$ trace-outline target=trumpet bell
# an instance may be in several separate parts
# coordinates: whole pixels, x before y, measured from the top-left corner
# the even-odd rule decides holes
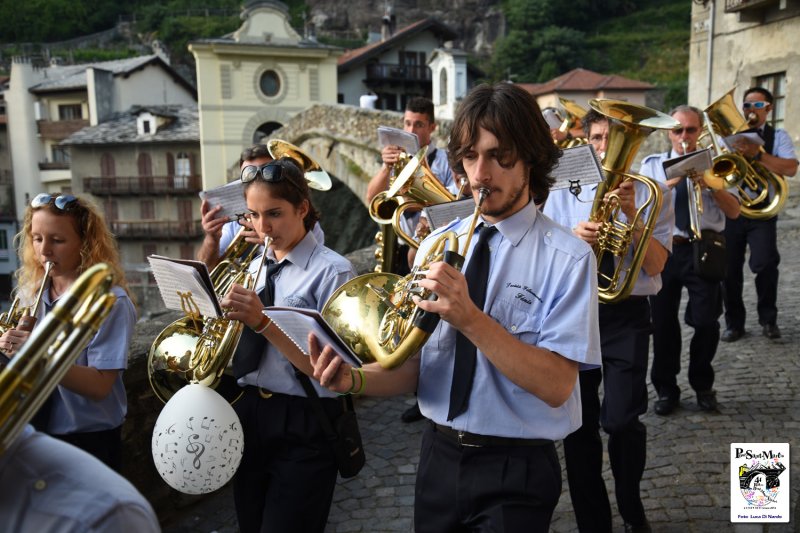
[[[332,180],[326,171],[312,158],[297,146],[279,139],[272,139],[267,142],[267,149],[274,159],[279,159],[283,157],[288,157],[294,160],[304,172],[306,180],[310,188],[321,191],[329,191],[332,185]]]

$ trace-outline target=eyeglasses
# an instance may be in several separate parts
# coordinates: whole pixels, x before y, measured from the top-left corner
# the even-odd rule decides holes
[[[769,104],[769,102],[761,101],[757,101],[753,102],[744,102],[742,105],[743,109],[747,110],[753,108],[757,109],[761,109],[765,107]]]
[[[79,201],[75,196],[69,194],[56,196],[46,193],[41,193],[34,197],[30,204],[32,208],[39,208],[53,203],[58,210],[66,211]]]
[[[698,132],[698,127],[684,127],[686,128],[680,127],[682,128],[676,128],[671,130],[672,133],[676,135],[682,135],[684,131],[688,134],[690,135],[694,134]]]
[[[285,180],[302,192],[302,188],[289,177],[283,175],[283,166],[273,161],[260,166],[252,165],[248,165],[243,168],[241,174],[241,180],[243,184],[249,183],[260,177],[263,181],[271,183],[277,183]]]

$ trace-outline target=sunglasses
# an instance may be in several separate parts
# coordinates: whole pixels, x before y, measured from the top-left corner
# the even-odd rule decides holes
[[[672,133],[676,135],[682,135],[684,131],[689,135],[694,134],[698,132],[698,127],[690,127],[682,128],[684,127],[680,128],[676,128],[671,130]]]
[[[770,103],[763,101],[757,101],[753,102],[743,102],[742,106],[745,110],[753,108],[756,109],[762,109],[768,105]]]
[[[78,200],[75,196],[69,194],[56,196],[46,193],[41,193],[34,197],[30,204],[32,208],[38,208],[52,204],[58,209],[64,211],[68,210],[76,204]]]

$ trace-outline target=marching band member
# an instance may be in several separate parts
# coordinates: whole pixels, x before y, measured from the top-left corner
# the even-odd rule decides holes
[[[415,532],[482,530],[516,532],[547,531],[561,491],[561,471],[554,443],[580,427],[579,367],[592,368],[600,364],[595,257],[588,245],[538,211],[532,199],[546,197],[552,180],[548,175],[560,156],[533,96],[515,85],[502,83],[475,87],[459,105],[448,149],[454,169],[468,178],[477,204],[481,188],[489,191],[481,207],[481,224],[466,257],[466,275],[442,261],[431,264],[419,285],[436,293],[437,299],[418,301],[418,306],[443,318],[419,354],[395,370],[385,371],[376,364],[367,365],[357,377],[331,346],[320,347],[312,335],[309,340],[315,378],[332,390],[343,393],[355,387],[375,396],[417,391],[421,411],[430,421],[423,434],[415,494]],[[463,234],[471,220],[460,220],[442,229]],[[485,286],[485,304],[476,304],[470,292]],[[419,259],[439,234],[434,231],[421,245]]]
[[[703,127],[702,113],[695,107],[681,105],[671,110],[670,115],[682,125],[668,133],[672,146],[670,151],[646,157],[642,162],[640,174],[651,177],[675,190],[673,197],[675,216],[672,253],[665,265],[662,274],[662,288],[651,300],[654,331],[654,355],[651,370],[651,381],[659,397],[653,406],[656,414],[664,416],[673,412],[679,405],[680,389],[677,384],[682,346],[679,310],[683,286],[687,288],[689,298],[684,317],[685,323],[695,329],[689,348],[689,383],[696,393],[698,406],[703,410],[712,411],[717,409],[716,393],[713,389],[714,375],[712,364],[720,337],[718,319],[721,313],[720,283],[702,279],[693,269],[693,250],[689,238],[688,194],[679,190],[688,182],[684,176],[667,180],[662,164],[667,160],[697,150],[697,142]],[[737,218],[740,210],[738,199],[726,190],[710,190],[705,186],[702,192],[703,211],[700,217],[698,230],[710,229],[719,232],[724,229],[726,218]]]
[[[337,466],[333,450],[292,366],[286,356],[301,370],[312,373],[308,358],[275,329],[262,311],[266,304],[321,310],[331,293],[355,275],[352,265],[344,258],[319,243],[312,230],[319,216],[309,197],[309,188],[302,172],[292,160],[284,158],[264,164],[243,163],[241,177],[249,212],[247,218],[260,240],[271,239],[266,252],[269,263],[251,291],[235,284],[220,304],[230,310],[226,317],[243,322],[256,335],[241,339],[232,367],[245,394],[234,405],[244,431],[244,455],[233,482],[235,503],[240,529],[245,532],[257,532],[266,529],[277,531],[323,532],[327,520],[337,476]],[[342,403],[335,395],[313,382],[328,415],[333,418],[342,413]],[[257,259],[250,264],[256,270],[261,260]],[[258,344],[262,336],[269,341]]]
[[[642,227],[634,227],[631,248],[625,260],[630,263],[635,246],[646,246],[646,252],[631,295],[622,302],[599,305],[599,324],[603,367],[579,373],[583,425],[563,441],[570,493],[579,531],[612,532],[611,510],[603,475],[603,453],[599,425],[608,433],[608,452],[615,483],[616,500],[627,531],[650,531],[641,500],[639,486],[644,471],[646,454],[646,429],[638,417],[647,411],[647,387],[646,383],[650,336],[652,329],[648,296],[656,294],[661,286],[660,273],[671,249],[674,218],[671,195],[662,188],[664,197],[654,230],[648,243],[641,243]],[[551,192],[542,212],[571,230],[577,236],[591,245],[596,244],[601,223],[590,221],[596,187],[585,187],[577,195],[566,189]],[[607,194],[618,194],[626,222],[633,221],[637,210],[647,199],[648,190],[627,179]],[[606,154],[609,125],[605,116],[592,109],[582,118],[586,136],[598,154]],[[602,407],[598,389],[602,381],[604,391]]]
[[[85,198],[64,194],[55,196],[43,192],[34,198],[25,213],[22,231],[18,234],[21,265],[16,274],[21,300],[33,301],[33,295],[43,282],[45,287],[37,318],[43,318],[85,269],[102,261],[112,267],[115,286],[111,289],[117,299],[109,315],[35,419],[43,431],[85,450],[116,470],[121,467],[121,429],[127,410],[127,398],[121,375],[127,367],[129,345],[136,321],[136,313],[122,269],[115,240],[99,210]],[[0,339],[0,348],[6,356],[12,357],[29,337],[29,332],[11,328]],[[42,281],[46,261],[53,264],[49,281]]]
[[[743,216],[726,220],[725,232],[728,266],[723,292],[726,328],[721,337],[723,342],[735,342],[744,335],[746,311],[742,296],[744,278],[743,270],[747,247],[750,247],[749,268],[755,275],[755,285],[757,296],[757,312],[763,335],[771,339],[781,338],[780,330],[777,324],[777,300],[780,257],[777,246],[777,215],[766,219],[754,219]],[[756,161],[769,171],[786,176],[794,176],[798,169],[798,161],[790,135],[785,130],[773,128],[767,121],[772,108],[773,95],[763,87],[752,87],[744,93],[743,110],[752,128],[764,141],[763,147],[745,138],[738,140],[736,150],[749,160]],[[770,196],[776,191],[769,191]]]

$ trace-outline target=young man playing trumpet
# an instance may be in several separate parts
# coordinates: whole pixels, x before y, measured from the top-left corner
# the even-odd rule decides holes
[[[596,264],[589,246],[539,212],[532,199],[546,197],[552,180],[548,175],[560,156],[533,96],[517,86],[503,83],[473,88],[459,107],[448,149],[455,172],[466,175],[480,210],[480,219],[460,220],[432,233],[422,244],[417,262],[444,231],[454,231],[465,243],[472,223],[480,222],[466,252],[466,275],[444,261],[428,264],[418,286],[433,292],[437,298],[418,302],[419,309],[440,315],[441,320],[420,353],[395,370],[387,371],[374,364],[363,367],[363,377],[355,375],[330,346],[319,346],[314,336],[309,339],[314,375],[325,386],[340,393],[355,389],[371,395],[393,395],[417,390],[421,413],[430,420],[423,434],[415,495],[415,531],[420,532],[475,530],[518,532],[546,532],[561,491],[561,473],[554,443],[579,427],[580,397],[576,384],[579,368],[595,368],[600,362],[597,323]]]
[[[599,427],[603,427],[608,435],[608,452],[615,485],[617,503],[627,531],[650,531],[640,496],[639,486],[644,471],[646,454],[646,428],[638,418],[647,410],[647,388],[646,381],[651,329],[650,308],[647,297],[656,294],[661,286],[660,273],[671,249],[672,228],[674,215],[669,191],[662,187],[663,200],[649,242],[642,242],[643,225],[634,225],[631,245],[624,259],[629,269],[636,247],[647,247],[640,272],[631,273],[636,276],[631,296],[618,303],[599,305],[599,324],[603,367],[579,373],[583,425],[563,441],[570,493],[579,531],[612,532],[612,520],[609,500],[602,474],[603,464],[603,450]],[[585,186],[576,195],[569,189],[553,190],[544,207],[544,213],[563,225],[590,245],[596,245],[603,222],[591,221],[596,187]],[[626,179],[615,190],[608,192],[618,196],[625,223],[633,224],[637,210],[648,198],[648,188]],[[592,109],[583,118],[585,134],[601,158],[608,148],[609,124],[605,116]],[[604,389],[602,406],[598,389],[602,381]],[[650,216],[650,207],[643,215]]]

